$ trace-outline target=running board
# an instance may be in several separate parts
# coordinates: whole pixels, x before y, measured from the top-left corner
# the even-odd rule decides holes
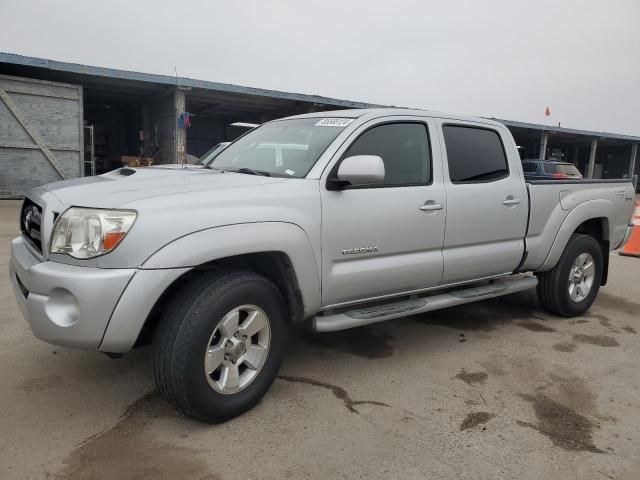
[[[336,314],[315,316],[312,321],[312,328],[318,332],[329,332],[343,330],[402,317],[446,308],[496,297],[529,289],[537,286],[538,280],[534,275],[524,277],[499,279],[489,284],[456,290],[440,294],[415,298],[377,306],[357,308]]]

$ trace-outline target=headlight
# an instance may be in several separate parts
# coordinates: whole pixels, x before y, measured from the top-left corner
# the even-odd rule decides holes
[[[55,223],[52,236],[50,252],[55,253],[66,254],[79,259],[88,259],[108,253],[115,248],[125,236],[131,227],[137,215],[135,211],[127,210],[106,210],[72,207],[65,211]]]

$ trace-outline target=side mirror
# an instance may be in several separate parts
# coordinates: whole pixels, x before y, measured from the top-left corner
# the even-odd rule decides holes
[[[337,174],[337,178],[331,181],[336,189],[347,186],[376,185],[384,182],[385,174],[385,168],[383,158],[373,155],[358,155],[346,158],[341,162]]]

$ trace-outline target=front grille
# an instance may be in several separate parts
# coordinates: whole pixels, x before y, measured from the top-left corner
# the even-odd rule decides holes
[[[21,231],[25,238],[42,254],[42,232],[41,228],[42,222],[42,208],[26,197],[22,207],[20,218],[20,225]]]

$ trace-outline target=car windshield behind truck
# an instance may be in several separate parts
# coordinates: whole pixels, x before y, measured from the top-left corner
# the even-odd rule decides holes
[[[563,163],[548,163],[544,165],[544,169],[545,173],[552,174],[562,174],[571,177],[576,177],[580,179],[581,175],[579,171],[573,164]]]
[[[277,121],[265,124],[253,130],[230,145],[218,155],[210,166],[215,169],[250,173],[255,172],[267,175],[300,178],[306,175],[329,145],[353,119],[341,118],[319,118],[315,117]]]

